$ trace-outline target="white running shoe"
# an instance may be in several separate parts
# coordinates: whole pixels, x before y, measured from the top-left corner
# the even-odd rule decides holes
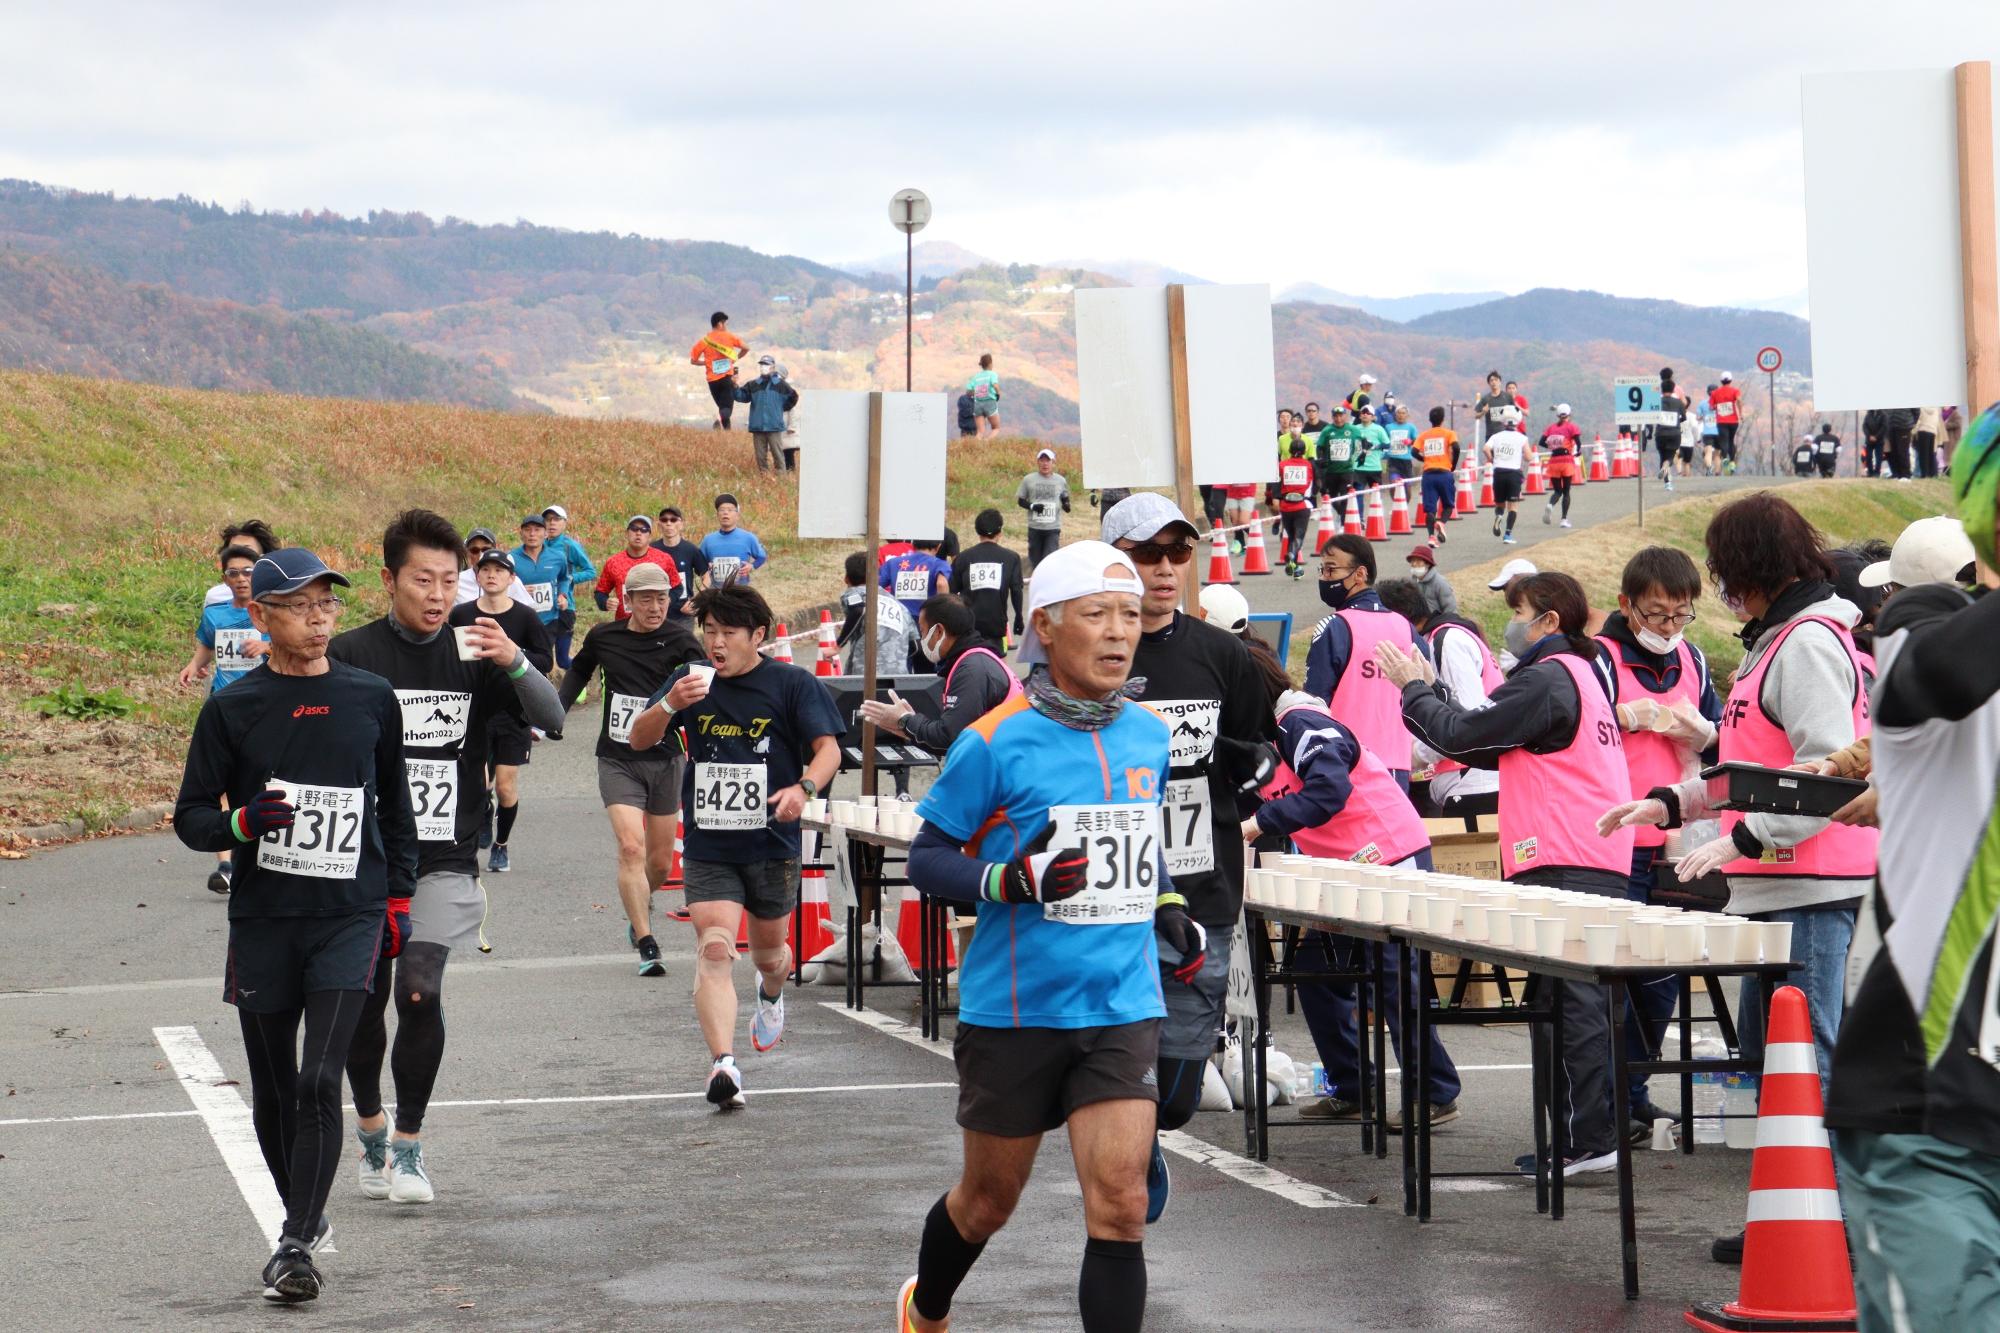
[[[782,1038],[785,1024],[785,1008],[782,994],[775,1000],[767,1000],[763,994],[760,983],[756,986],[757,996],[750,1030],[753,1049],[760,1053],[767,1052],[776,1046]]]
[[[1560,523],[1560,528],[1571,528],[1572,524],[1570,519],[1564,518]]]
[[[427,1204],[434,1200],[434,1189],[423,1163],[420,1139],[392,1140],[389,1146],[391,1158],[389,1199],[394,1202],[408,1204]]]
[[[361,1145],[362,1153],[358,1170],[359,1188],[364,1197],[373,1200],[387,1199],[390,1195],[391,1185],[387,1164],[389,1130],[386,1125],[381,1129],[372,1133],[357,1127],[356,1136]]]
[[[714,1062],[706,1090],[706,1099],[722,1110],[742,1108],[747,1103],[743,1094],[743,1077],[732,1056],[725,1055]]]

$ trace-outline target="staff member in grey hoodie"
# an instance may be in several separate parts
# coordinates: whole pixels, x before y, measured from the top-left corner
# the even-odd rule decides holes
[[[1036,454],[1036,470],[1023,478],[1017,490],[1017,505],[1028,511],[1027,535],[1028,549],[1027,561],[1029,572],[1060,545],[1062,516],[1071,510],[1070,494],[1066,478],[1056,470],[1054,451],[1044,448]]]

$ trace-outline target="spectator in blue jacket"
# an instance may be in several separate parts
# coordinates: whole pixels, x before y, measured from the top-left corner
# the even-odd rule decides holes
[[[756,465],[760,472],[767,470],[766,458],[768,454],[769,470],[791,470],[783,449],[786,426],[785,414],[797,405],[798,393],[784,378],[772,356],[766,355],[759,359],[760,372],[757,378],[734,389],[736,401],[750,404],[748,426],[753,438]]]

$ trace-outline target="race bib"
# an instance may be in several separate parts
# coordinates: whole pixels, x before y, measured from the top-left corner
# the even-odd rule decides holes
[[[1062,902],[1043,904],[1044,918],[1069,925],[1096,926],[1139,923],[1152,920],[1159,888],[1157,868],[1161,853],[1158,806],[1137,805],[1056,806],[1049,811],[1054,831],[1050,844],[1052,848],[1083,847],[1088,857],[1087,886],[1084,891]]]
[[[898,601],[922,602],[930,598],[933,574],[927,569],[903,569],[896,572],[894,582],[894,595]]]
[[[1423,440],[1423,453],[1426,458],[1438,458],[1446,456],[1448,452],[1448,442],[1442,437],[1429,437]]]
[[[1169,873],[1174,876],[1208,873],[1216,868],[1211,798],[1208,780],[1199,777],[1169,781],[1166,785],[1162,809],[1164,851]]]
[[[1170,728],[1170,766],[1179,768],[1200,764],[1212,753],[1219,723],[1220,704],[1218,700],[1147,700],[1143,704],[1164,717]]]
[[[1003,567],[997,563],[977,563],[969,566],[967,579],[969,590],[974,592],[985,591],[996,591],[1002,589]]]
[[[471,699],[470,693],[442,691],[422,691],[397,689],[396,693],[401,709],[404,746],[433,749],[459,746],[465,738]]]
[[[260,641],[261,637],[255,629],[217,629],[214,636],[214,668],[217,673],[240,673],[248,670],[255,665],[258,658],[244,655],[243,648],[250,643]]]
[[[726,586],[732,583],[742,563],[739,557],[714,557],[710,563],[710,572],[712,585],[718,587]]]
[[[365,789],[300,784],[273,777],[268,787],[284,791],[297,812],[292,826],[267,833],[259,842],[257,862],[260,868],[306,877],[350,880],[356,875],[362,842]]]
[[[757,831],[768,827],[769,815],[766,769],[764,764],[697,763],[694,790],[694,816],[697,827],[713,831]]]
[[[616,744],[625,744],[629,742],[632,726],[646,705],[646,697],[612,693],[608,697],[606,718],[607,738]]]
[[[722,357],[716,357],[712,359],[711,366],[712,373],[718,376],[726,375],[735,369],[735,361],[731,359]]]
[[[1328,459],[1333,462],[1345,462],[1349,460],[1351,452],[1351,441],[1346,439],[1336,439],[1329,441],[1327,452]]]
[[[530,605],[539,613],[549,613],[555,610],[555,590],[552,582],[539,582],[524,585]]]
[[[458,767],[456,761],[409,758],[405,760],[407,782],[420,842],[455,842],[458,790]]]

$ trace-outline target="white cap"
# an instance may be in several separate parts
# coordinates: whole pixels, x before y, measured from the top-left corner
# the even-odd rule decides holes
[[[1726,383],[1733,381],[1733,373],[1725,371],[1720,374],[1720,381]]]
[[[1558,403],[1555,408],[1555,413],[1559,416],[1566,416],[1571,415],[1571,408],[1569,404],[1565,403]]]
[[[1115,547],[1103,542],[1087,540],[1064,545],[1038,563],[1029,582],[1028,624],[1017,659],[1025,666],[1048,661],[1045,647],[1032,622],[1036,610],[1102,592],[1120,592],[1143,598],[1144,586],[1131,559]],[[1106,574],[1107,568],[1118,565],[1124,574]]]
[[[1508,406],[1497,409],[1492,415],[1504,425],[1511,426],[1519,424],[1521,417],[1518,407]]]
[[[1915,521],[1907,526],[1893,544],[1890,560],[1870,564],[1857,575],[1860,586],[1872,588],[1892,583],[1903,588],[1929,583],[1957,584],[1960,572],[1975,560],[1975,552],[1958,517],[1940,515]]]
[[[1036,455],[1036,461],[1047,460],[1054,461],[1056,456],[1051,449],[1043,448],[1038,451]]]
[[[1217,583],[1204,586],[1199,596],[1199,603],[1208,622],[1232,633],[1239,633],[1247,627],[1250,609],[1244,595],[1231,585]]]
[[[1372,384],[1376,383],[1376,378],[1372,374],[1364,373],[1358,377],[1358,383],[1363,384]]]
[[[1506,562],[1488,585],[1489,589],[1498,591],[1507,587],[1515,578],[1537,574],[1539,572],[1535,564],[1524,558],[1515,558]]]
[[[552,514],[567,521],[568,517],[566,510],[560,505],[552,504],[545,507],[542,512],[545,517]]]

